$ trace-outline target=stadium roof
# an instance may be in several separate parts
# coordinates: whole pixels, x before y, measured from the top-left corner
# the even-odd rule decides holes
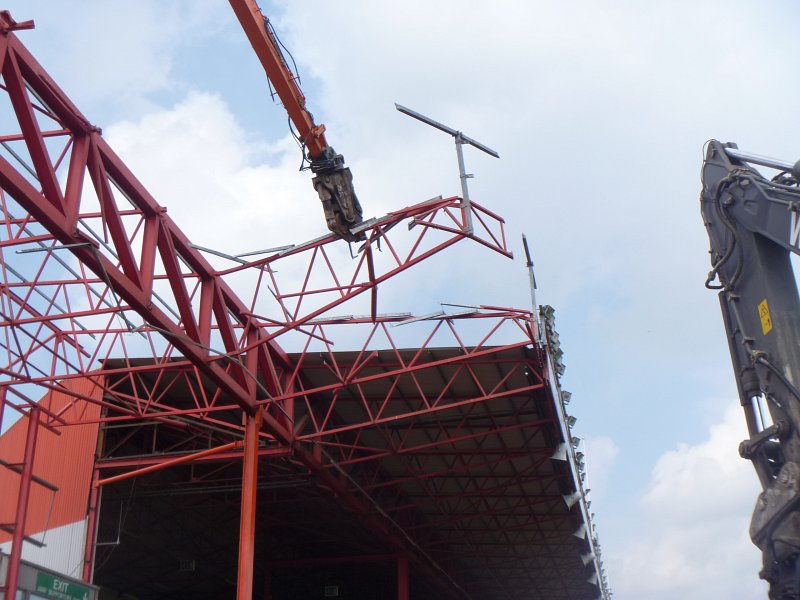
[[[414,589],[439,589],[456,597],[593,599],[600,593],[591,580],[596,570],[582,502],[566,503],[577,491],[574,461],[553,459],[564,442],[563,407],[556,399],[557,388],[540,374],[546,371],[536,348],[490,348],[466,359],[462,348],[426,348],[426,368],[408,372],[420,350],[380,351],[359,372],[360,385],[344,389],[333,384],[359,361],[359,352],[328,354],[291,355],[300,368],[301,387],[310,390],[336,389],[336,398],[321,390],[295,405],[293,419],[297,435],[314,431],[311,422],[327,418],[331,434],[302,441],[327,457],[335,474],[353,494],[366,500],[367,511],[353,510],[285,449],[262,439],[259,478],[256,562],[263,576],[271,569],[273,586],[295,586],[335,559],[346,565],[346,557],[384,557],[399,553],[410,556]],[[120,539],[120,545],[98,550],[96,576],[97,582],[143,598],[155,585],[169,586],[170,598],[194,597],[210,587],[225,595],[235,569],[241,465],[235,453],[168,469],[106,487],[99,540]],[[221,429],[210,429],[187,445],[185,434],[149,424],[111,428],[106,432],[103,476],[168,457],[225,443],[235,439]],[[193,404],[189,389],[145,369],[141,382],[159,376],[171,396],[161,401],[179,407]],[[175,555],[195,562],[191,572],[175,569]],[[124,396],[125,381],[114,388]],[[402,375],[386,377],[402,366]]]

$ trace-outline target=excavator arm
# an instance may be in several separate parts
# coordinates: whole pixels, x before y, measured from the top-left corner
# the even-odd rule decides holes
[[[350,169],[344,166],[344,158],[328,145],[325,135],[325,126],[315,124],[313,116],[306,106],[306,99],[284,57],[277,39],[267,19],[262,13],[255,0],[229,0],[231,6],[296,130],[314,177],[312,181],[322,203],[328,228],[341,237],[350,241],[358,240],[360,235],[351,233],[351,229],[362,221],[362,210],[354,190]]]
[[[794,164],[740,152],[734,144],[710,141],[702,172],[701,210],[710,241],[711,271],[705,286],[719,290],[719,297],[741,403],[744,410],[750,437],[740,445],[740,455],[752,461],[763,488],[752,516],[749,536],[763,553],[762,577],[770,583],[770,598],[774,600],[800,600],[800,388],[800,301],[789,253],[799,254],[800,230],[800,163]],[[777,169],[778,175],[770,180],[754,168],[754,164]]]

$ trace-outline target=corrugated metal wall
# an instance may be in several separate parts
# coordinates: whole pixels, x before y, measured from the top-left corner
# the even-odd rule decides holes
[[[34,483],[31,490],[25,534],[46,543],[46,547],[41,549],[26,543],[23,547],[23,558],[67,574],[80,576],[86,532],[86,517],[99,425],[95,424],[60,427],[61,436],[42,428],[38,432],[33,474],[59,487],[55,493]],[[101,407],[60,392],[50,392],[41,401],[42,406],[61,416],[68,422],[97,419]],[[0,523],[14,523],[20,478],[18,473],[0,467]],[[22,462],[26,436],[27,418],[16,423],[0,437],[0,458],[10,463]],[[64,381],[65,388],[84,396],[100,398],[102,391],[87,378]],[[0,550],[9,551],[11,535],[0,530]]]

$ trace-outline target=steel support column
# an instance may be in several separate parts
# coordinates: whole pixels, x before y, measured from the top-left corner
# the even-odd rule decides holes
[[[28,414],[28,424],[22,468],[20,475],[20,481],[15,519],[6,585],[6,598],[12,599],[16,597],[23,540],[25,536],[25,528],[29,496],[33,477],[33,463],[35,455],[36,443],[41,411],[37,408],[32,408]]]
[[[90,489],[87,513],[87,529],[85,542],[82,575],[83,580],[88,583],[92,583],[95,552],[95,547],[101,491],[97,483],[99,479],[99,469],[95,465],[92,478],[92,485]]]
[[[255,541],[256,487],[258,476],[258,454],[259,434],[263,409],[259,408],[254,416],[245,413],[245,431],[240,525],[239,544],[239,554],[237,584],[237,600],[252,600],[253,592],[253,576]]]
[[[398,600],[410,600],[409,581],[409,569],[408,558],[402,555],[397,558],[397,582]]]

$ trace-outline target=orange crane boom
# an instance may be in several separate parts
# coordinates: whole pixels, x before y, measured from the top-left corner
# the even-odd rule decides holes
[[[228,0],[268,77],[296,129],[306,157],[315,176],[312,181],[323,205],[328,228],[342,238],[352,241],[360,238],[349,230],[362,221],[362,211],[353,187],[351,171],[344,164],[343,156],[335,152],[325,139],[325,126],[315,124],[313,116],[306,106],[306,99],[280,49],[280,45],[269,24],[255,0]]]

